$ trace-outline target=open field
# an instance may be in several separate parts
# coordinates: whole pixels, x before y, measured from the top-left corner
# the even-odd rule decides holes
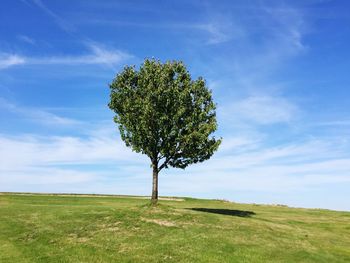
[[[158,208],[150,208],[145,199],[132,197],[94,196],[30,195],[0,194],[0,262],[181,262],[350,262],[350,212],[340,212],[324,210],[300,209],[276,206],[251,205],[232,203],[221,201],[184,198],[180,200],[162,200]]]

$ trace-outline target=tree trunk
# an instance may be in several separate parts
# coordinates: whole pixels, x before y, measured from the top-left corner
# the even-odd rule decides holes
[[[158,169],[158,164],[153,163],[152,165],[153,169],[153,179],[152,192],[152,196],[151,201],[152,205],[156,205],[158,201]]]

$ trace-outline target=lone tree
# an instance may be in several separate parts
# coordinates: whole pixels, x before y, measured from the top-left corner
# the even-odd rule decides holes
[[[121,136],[127,146],[131,147],[133,151],[140,152],[147,155],[150,159],[153,172],[152,204],[156,204],[158,200],[158,175],[161,170],[170,166],[183,169],[192,163],[203,162],[211,157],[222,141],[210,135],[217,129],[215,105],[212,99],[211,91],[206,86],[205,80],[201,77],[193,81],[185,66],[181,61],[169,61],[163,64],[159,60],[151,59],[146,59],[138,71],[132,66],[126,66],[115,78],[110,86],[110,102],[108,106],[115,112],[114,122],[118,124]]]

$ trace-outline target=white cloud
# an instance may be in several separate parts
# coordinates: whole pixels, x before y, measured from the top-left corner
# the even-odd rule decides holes
[[[115,19],[96,18],[92,18],[88,20],[84,19],[78,21],[78,23],[98,25],[124,27],[133,27],[147,29],[152,31],[157,30],[177,31],[184,33],[185,37],[189,33],[192,38],[195,37],[193,33],[200,34],[201,44],[203,44],[203,38],[205,44],[212,45],[219,44],[230,41],[230,40],[240,38],[245,35],[242,27],[232,23],[228,16],[221,14],[215,15],[211,14],[200,22],[179,22],[178,20],[170,21],[162,21],[161,23],[153,22],[140,22],[120,20],[119,18]]]
[[[310,192],[316,189],[334,191],[334,185],[343,186],[350,185],[350,156],[343,144],[341,147],[338,140],[328,140],[313,140],[273,147],[261,145],[247,152],[238,153],[222,156],[218,154],[207,162],[191,166],[184,171],[175,170],[163,171],[167,174],[161,180],[161,189],[170,195],[191,193],[191,195],[216,198],[227,198],[238,201],[242,193],[258,195],[265,202],[276,203],[274,202],[305,206],[305,202],[297,203],[297,195],[303,192]],[[308,206],[315,207],[323,207],[343,209],[350,209],[347,203],[342,204],[334,200],[332,205],[323,203],[310,193],[308,202]],[[344,194],[343,198],[349,198],[349,194]],[[250,202],[255,202],[254,198],[250,198]],[[284,200],[283,196],[290,196]],[[267,195],[272,196],[267,199]]]
[[[29,37],[25,35],[18,35],[17,38],[22,41],[28,44],[35,45],[36,41],[32,38]]]
[[[21,65],[26,63],[26,59],[23,57],[19,55],[15,54],[7,54],[2,53],[1,55],[0,53],[0,69],[5,69],[14,66]]]
[[[132,162],[144,162],[145,160],[141,155],[137,155],[129,149],[119,140],[115,136],[109,137],[90,136],[84,139],[78,137],[58,136],[46,136],[23,135],[14,137],[8,136],[0,136],[0,143],[1,147],[0,152],[0,170],[5,171],[23,169],[26,167],[41,167],[51,165],[55,165],[72,164],[76,165],[81,164],[87,164],[91,165],[98,164],[132,160]]]
[[[68,185],[75,184],[80,184],[84,182],[90,182],[96,180],[98,177],[98,173],[74,170],[70,169],[60,169],[49,167],[28,167],[24,168],[20,168],[16,169],[8,170],[2,175],[0,175],[0,184],[4,187],[14,186],[19,184],[21,181],[21,187],[29,186],[34,185],[44,185],[46,186],[51,185],[64,184]]]
[[[229,153],[233,151],[239,151],[253,149],[257,147],[261,141],[261,138],[256,136],[250,136],[252,137],[244,136],[235,136],[237,137],[230,135],[232,136],[225,136],[223,139],[221,144],[219,148],[219,152],[217,153]]]
[[[242,100],[233,102],[229,105],[225,105],[219,108],[220,113],[225,119],[229,120],[238,121],[236,120],[245,121],[249,121],[261,125],[265,125],[279,123],[289,123],[297,117],[299,110],[297,106],[288,100],[282,97],[264,96],[251,96]]]
[[[302,41],[303,33],[305,31],[306,25],[304,17],[302,11],[292,7],[286,6],[270,8],[265,6],[263,9],[267,14],[267,15],[271,17],[276,29],[275,34],[276,38],[281,42],[283,42],[285,46],[289,47],[285,52],[293,52],[291,53],[302,51],[306,48]]]
[[[332,121],[327,121],[319,122],[312,124],[315,126],[349,126],[350,124],[350,120],[336,120]]]
[[[84,137],[62,136],[41,136],[29,134],[23,134],[16,136],[0,135],[0,191],[28,191],[51,192],[87,192],[114,193],[118,194],[125,193],[131,193],[137,189],[147,189],[144,178],[151,178],[144,176],[133,181],[132,177],[144,175],[148,167],[150,175],[149,160],[144,156],[133,152],[127,148],[117,135],[116,130],[108,127],[103,128],[96,126],[91,133]],[[111,186],[111,180],[119,180],[120,184]],[[140,181],[145,187],[140,187]]]
[[[267,147],[261,142],[257,147],[253,148],[248,147],[241,153],[233,153],[222,156],[220,155],[215,155],[208,163],[211,165],[204,168],[211,171],[207,173],[215,173],[221,171],[229,171],[234,172],[248,170],[266,166],[285,166],[283,174],[290,171],[285,167],[289,166],[292,167],[300,165],[301,167],[304,165],[331,160],[342,160],[348,156],[348,155],[344,149],[344,142],[341,144],[341,139],[334,139],[332,140],[328,138],[327,140],[318,140],[302,141],[298,143],[292,143],[272,147]],[[203,168],[204,164],[203,164],[190,168],[195,170]]]
[[[130,55],[121,51],[112,49],[107,49],[100,46],[96,44],[89,44],[89,48],[92,52],[90,54],[78,56],[61,56],[43,57],[37,58],[33,57],[28,60],[28,64],[37,64],[41,65],[50,64],[57,65],[61,64],[68,65],[94,64],[101,64],[110,66],[114,66],[131,57]]]
[[[18,115],[22,117],[31,121],[46,125],[65,126],[72,126],[81,124],[81,122],[70,118],[59,116],[50,112],[40,109],[36,108],[32,108],[23,106],[23,105],[19,106],[13,103],[9,102],[3,98],[0,97],[0,109],[2,109]]]
[[[69,33],[74,31],[75,30],[73,26],[69,23],[63,19],[58,15],[50,9],[40,0],[32,0],[35,5],[40,8],[43,12],[54,20],[54,21],[60,28]]]
[[[108,66],[113,67],[128,59],[132,57],[131,55],[122,51],[114,49],[108,49],[102,46],[95,43],[88,43],[87,45],[90,51],[91,52],[83,55],[67,56],[48,56],[38,57],[22,56],[14,54],[11,55],[7,54],[0,56],[0,69],[8,68],[19,65],[66,65],[70,66],[79,65],[104,65]]]
[[[299,180],[303,179],[305,175],[318,175],[326,176],[331,181],[332,176],[337,175],[334,179],[344,178],[349,175],[350,165],[350,159],[341,146],[337,147],[338,141],[327,141],[315,140],[286,145],[267,148],[260,144],[254,148],[250,146],[252,141],[246,140],[237,140],[237,145],[245,145],[242,153],[237,152],[222,156],[218,153],[210,160],[204,163],[191,166],[184,172],[172,169],[164,173],[189,173],[195,177],[200,175],[202,183],[197,182],[198,185],[205,186],[205,181],[220,178],[221,186],[229,184],[231,180],[226,181],[227,177],[232,177],[234,182],[240,178],[253,177],[257,179],[249,182],[254,189],[266,177],[288,178],[298,176]],[[3,174],[13,171],[23,171],[27,169],[46,168],[51,167],[57,169],[61,165],[81,165],[78,170],[86,165],[107,164],[123,164],[121,168],[128,173],[143,173],[148,168],[149,164],[147,157],[133,152],[125,146],[113,129],[107,128],[93,132],[85,138],[66,136],[40,136],[30,135],[10,136],[0,135],[0,166]],[[278,191],[273,184],[268,190]],[[317,183],[317,177],[311,177],[315,179],[314,184],[322,183],[322,180]],[[234,184],[239,188],[240,184]]]
[[[303,141],[268,148],[260,139],[255,145],[256,138],[243,137],[238,139],[228,138],[228,144],[223,148],[224,156],[219,152],[207,162],[190,166],[186,170],[172,169],[162,171],[160,175],[160,189],[162,194],[175,195],[188,195],[235,199],[235,192],[243,191],[260,193],[281,194],[285,195],[302,191],[307,191],[316,187],[327,187],[331,184],[350,184],[350,155],[343,149],[348,149],[335,140],[317,140]],[[28,135],[12,136],[0,135],[0,173],[1,189],[19,190],[37,189],[41,191],[66,192],[88,192],[111,193],[148,194],[151,186],[151,174],[148,157],[133,152],[123,144],[113,128],[106,127],[95,131],[84,137],[62,136],[42,136]],[[242,152],[236,151],[237,147],[242,148]],[[322,206],[315,201],[314,206]],[[98,165],[99,169],[94,169],[94,165]],[[293,205],[293,201],[289,199],[289,204]]]
[[[218,44],[226,42],[232,39],[232,35],[230,31],[232,28],[228,25],[224,23],[214,22],[210,22],[212,23],[208,23],[196,25],[196,24],[192,26],[192,28],[201,30],[207,33],[209,37],[207,41],[208,44]]]
[[[277,84],[273,82],[272,74],[279,70],[292,58],[300,55],[307,51],[308,47],[304,42],[304,37],[307,32],[307,22],[302,11],[296,8],[286,6],[280,7],[281,4],[271,4],[267,7],[261,4],[252,9],[254,12],[247,12],[246,16],[250,18],[247,22],[246,17],[242,16],[243,22],[235,22],[234,14],[226,23],[230,25],[233,29],[223,32],[229,32],[231,36],[236,36],[234,45],[225,52],[213,57],[213,60],[224,70],[228,72],[232,76],[227,76],[232,86],[233,82],[237,84],[235,88],[253,91],[266,89]],[[221,73],[220,78],[223,78]]]

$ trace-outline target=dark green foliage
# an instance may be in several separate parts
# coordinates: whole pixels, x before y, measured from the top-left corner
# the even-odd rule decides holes
[[[125,67],[123,71],[118,74],[110,86],[111,93],[109,106],[116,114],[114,121],[118,124],[121,136],[125,143],[135,151],[145,154],[151,159],[152,165],[158,171],[169,166],[179,168],[184,168],[193,163],[201,162],[210,158],[218,147],[221,141],[210,135],[217,129],[215,110],[215,105],[212,99],[211,91],[207,88],[203,77],[193,81],[183,62],[175,61],[163,63],[157,60],[147,59],[138,71],[132,66]]]

